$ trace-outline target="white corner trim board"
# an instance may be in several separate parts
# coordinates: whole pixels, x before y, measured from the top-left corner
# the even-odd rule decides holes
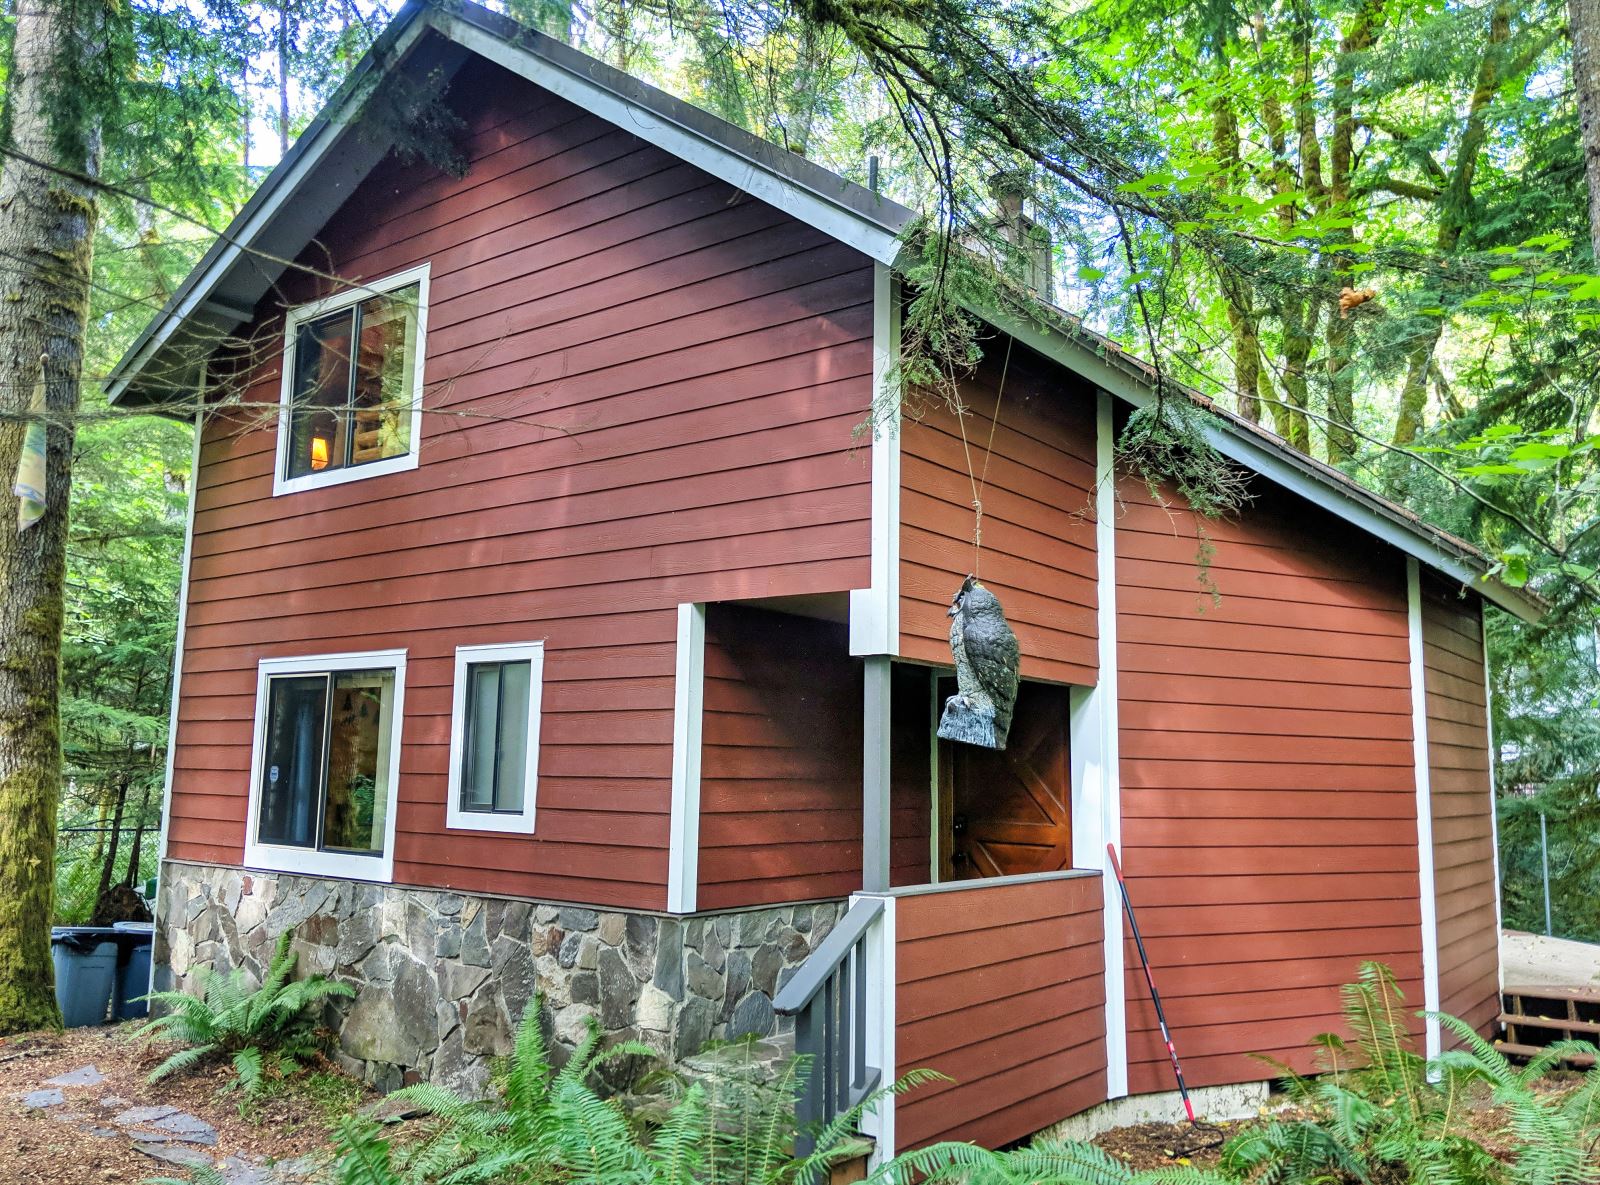
[[[700,777],[703,713],[705,622],[706,606],[702,603],[679,603],[677,619],[674,714],[667,900],[667,911],[674,913],[694,913],[697,903],[700,808]]]
[[[1424,1006],[1429,1013],[1437,1013],[1440,1007],[1437,910],[1431,800],[1431,771],[1429,758],[1425,654],[1423,636],[1420,566],[1416,557],[1406,556],[1406,565],[1409,647],[1419,871],[1419,894]],[[1442,1046],[1439,1020],[1431,1015],[1426,1022],[1426,1054],[1430,1059],[1438,1056]]]
[[[1098,672],[1095,686],[1073,688],[1070,712],[1070,759],[1072,767],[1072,816],[1075,820],[1073,864],[1080,869],[1102,869],[1104,986],[1108,1100],[1127,1095],[1127,1035],[1122,906],[1105,845],[1121,843],[1120,766],[1117,636],[1113,396],[1102,390],[1096,394],[1096,519]]]
[[[158,858],[156,869],[156,922],[158,926],[164,862],[168,859],[173,783],[181,692],[194,528],[205,414],[203,410],[196,412],[181,569],[175,644],[169,706],[169,723],[162,790]],[[155,965],[152,960],[149,990],[155,991]],[[203,384],[198,392],[203,396]]]
[[[901,403],[890,390],[900,358],[900,282],[889,267],[881,263],[874,266],[874,306],[872,400],[868,413],[871,430],[871,543],[870,588],[850,591],[850,653],[855,656],[896,655],[899,649],[899,616],[901,452]]]
[[[1501,863],[1498,824],[1497,770],[1499,751],[1495,740],[1493,715],[1494,703],[1487,634],[1487,604],[1479,600],[1480,639],[1482,643],[1487,745],[1488,749],[1488,782],[1494,881],[1493,885],[1497,937],[1504,929],[1501,895]],[[1505,986],[1504,961],[1497,957],[1498,986],[1502,994]]]
[[[195,415],[184,542],[182,556],[174,658],[169,710],[169,723],[164,777],[157,877],[159,891],[160,865],[168,856],[170,815],[182,678],[194,528],[205,414],[203,410]]]

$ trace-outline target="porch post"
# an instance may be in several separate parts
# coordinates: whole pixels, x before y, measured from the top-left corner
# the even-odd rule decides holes
[[[882,655],[866,657],[864,676],[863,821],[863,892],[881,892],[890,888],[890,730],[891,658]]]

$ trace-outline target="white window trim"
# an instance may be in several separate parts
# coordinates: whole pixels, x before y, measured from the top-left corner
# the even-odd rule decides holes
[[[273,492],[274,497],[415,469],[420,457],[427,319],[431,265],[426,263],[399,273],[359,283],[323,299],[288,311],[285,324]],[[416,331],[409,448],[406,454],[357,466],[348,466],[290,478],[285,476],[289,449],[297,330],[301,324],[355,304],[372,296],[406,287],[414,282],[418,287]]]
[[[259,660],[244,861],[247,867],[287,873],[390,883],[393,878],[394,852],[402,744],[407,651],[402,649]],[[267,685],[271,677],[296,674],[322,674],[340,671],[393,669],[394,691],[387,768],[390,773],[385,817],[383,851],[374,857],[259,842],[257,837],[266,727]]]
[[[455,656],[446,816],[446,829],[529,835],[534,834],[543,677],[544,641],[525,643],[490,644],[457,647]],[[488,813],[463,810],[460,803],[462,764],[464,759],[467,670],[471,663],[528,661],[530,665],[530,685],[523,807],[519,813]]]

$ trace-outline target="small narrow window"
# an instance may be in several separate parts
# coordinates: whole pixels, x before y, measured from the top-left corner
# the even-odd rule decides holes
[[[426,308],[427,268],[360,286],[314,305],[290,312],[285,355],[284,409],[280,424],[279,469],[274,491],[279,494],[415,466],[420,409],[422,352]]]
[[[392,866],[389,837],[397,774],[400,709],[404,669],[403,651],[378,654],[266,660],[261,665],[251,832],[247,863],[281,870],[388,880]]]
[[[542,643],[462,647],[457,650],[447,827],[531,833],[537,765],[540,688],[543,653]]]

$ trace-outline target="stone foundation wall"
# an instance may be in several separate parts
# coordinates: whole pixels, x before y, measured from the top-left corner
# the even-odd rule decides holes
[[[155,949],[158,987],[192,988],[197,968],[240,969],[259,981],[280,934],[293,927],[298,975],[318,973],[353,984],[359,995],[330,1007],[327,1023],[337,1032],[340,1062],[384,1090],[423,1079],[471,1092],[485,1088],[489,1058],[509,1053],[516,1026],[534,993],[542,993],[553,1057],[571,1050],[594,1015],[608,1039],[638,1039],[677,1062],[713,1040],[779,1033],[771,1001],[777,989],[833,928],[845,904],[828,902],[683,918],[170,862],[163,866]]]

